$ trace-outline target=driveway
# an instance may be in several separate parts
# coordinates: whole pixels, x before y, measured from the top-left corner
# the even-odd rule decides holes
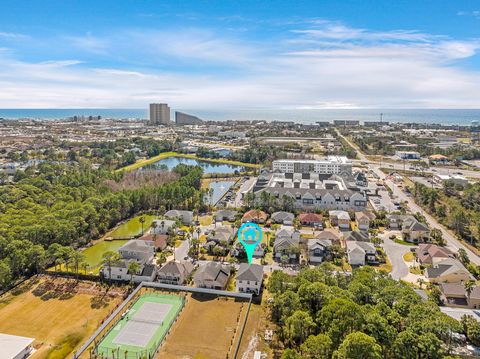
[[[392,270],[390,274],[393,279],[397,280],[401,279],[409,274],[409,268],[403,259],[403,255],[409,252],[411,247],[406,245],[396,243],[388,237],[391,234],[387,232],[383,239],[383,247],[392,265]]]

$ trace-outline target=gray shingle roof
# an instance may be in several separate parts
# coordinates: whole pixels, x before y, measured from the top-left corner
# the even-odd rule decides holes
[[[239,280],[254,281],[261,282],[263,278],[263,267],[262,265],[254,264],[241,263],[237,274],[236,279]]]

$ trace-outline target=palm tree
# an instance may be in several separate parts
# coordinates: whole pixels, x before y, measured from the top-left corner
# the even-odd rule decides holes
[[[156,234],[156,228],[158,227],[158,223],[156,220],[152,222],[152,225],[151,225],[154,236],[155,238]]]
[[[137,274],[140,270],[140,265],[139,263],[135,261],[131,261],[128,266],[128,273],[130,273],[130,284],[133,284],[133,276]]]
[[[112,265],[120,259],[120,254],[117,252],[112,251],[108,251],[104,253],[103,252],[102,258],[102,262],[101,260],[102,265],[106,266],[108,270],[109,274],[109,279],[111,283],[112,278],[111,277],[111,273]]]
[[[139,219],[140,224],[141,222],[141,227],[142,235],[143,237],[144,232],[144,228],[145,218],[144,216],[140,216]]]
[[[467,297],[470,298],[471,293],[475,287],[476,283],[474,280],[470,280],[465,283],[464,284],[465,290],[467,294]]]
[[[425,282],[423,278],[418,278],[417,281],[418,285],[419,283],[420,289],[422,289],[423,285]]]

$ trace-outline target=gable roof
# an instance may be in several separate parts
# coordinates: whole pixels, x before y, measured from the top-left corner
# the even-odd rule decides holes
[[[301,222],[323,222],[323,215],[314,213],[301,213],[298,217]]]
[[[320,232],[316,237],[318,239],[329,239],[335,241],[339,240],[340,239],[340,235],[335,231],[327,228]]]
[[[432,263],[433,258],[453,258],[454,254],[448,248],[439,246],[434,244],[420,244],[417,249],[416,252],[418,260],[422,263]]]
[[[170,261],[166,263],[159,269],[158,273],[172,273],[186,276],[190,274],[194,268],[193,264],[187,261],[182,262],[176,261]]]
[[[239,280],[254,281],[261,282],[263,278],[263,266],[261,265],[255,264],[241,263],[237,274],[236,279]]]
[[[332,241],[328,239],[309,238],[307,244],[307,246],[309,250],[313,250],[320,247],[326,249],[331,247],[332,245]]]
[[[369,240],[369,233],[365,231],[350,231],[344,233],[344,240],[349,241],[357,241],[368,242]]]
[[[266,220],[268,216],[266,213],[260,210],[254,209],[248,211],[243,215],[242,219],[246,220],[251,219],[262,219]]]
[[[360,251],[365,253],[367,251],[371,252],[375,252],[376,251],[375,247],[372,243],[368,242],[350,241],[346,241],[347,253],[355,251]]]
[[[280,212],[276,212],[271,215],[271,219],[275,221],[283,221],[288,220],[293,221],[295,217],[293,213],[282,211],[278,211]]]
[[[195,275],[194,280],[197,282],[202,282],[206,280],[213,281],[217,282],[220,286],[225,286],[227,282],[230,275],[230,266],[225,266],[220,263],[216,262],[209,262],[200,266]]]
[[[462,271],[468,273],[469,273],[462,263],[455,259],[449,258],[443,259],[445,258],[433,258],[433,267],[427,267],[425,271],[428,278],[437,278],[441,276],[447,275],[458,271]]]
[[[329,216],[330,218],[335,217],[338,219],[347,220],[347,219],[350,220],[350,216],[348,213],[348,212],[341,210],[332,210],[330,211],[329,212]]]
[[[140,240],[130,240],[121,247],[120,246],[119,251],[129,251],[133,252],[150,253],[152,252],[152,247],[144,241]]]

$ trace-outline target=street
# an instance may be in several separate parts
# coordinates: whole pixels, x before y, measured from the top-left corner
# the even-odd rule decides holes
[[[423,210],[420,206],[416,204],[412,198],[407,196],[403,190],[390,180],[386,180],[386,174],[380,170],[380,164],[377,162],[367,161],[365,155],[360,151],[358,147],[337,131],[338,135],[344,139],[349,145],[357,151],[357,154],[360,159],[369,163],[369,168],[382,179],[387,186],[392,190],[393,195],[397,196],[399,202],[405,202],[410,212],[415,213],[419,212],[421,214],[426,218],[427,222],[431,228],[436,228],[441,231],[449,249],[451,249],[455,254],[461,248],[465,250],[471,262],[476,265],[480,265],[480,257],[473,252],[459,240],[449,231],[434,218]],[[480,173],[472,171],[468,171],[476,173],[480,177]]]

